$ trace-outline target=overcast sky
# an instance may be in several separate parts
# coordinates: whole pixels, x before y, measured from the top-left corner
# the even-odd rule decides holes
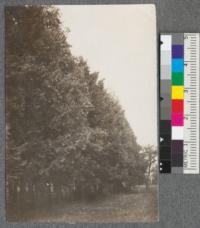
[[[71,50],[73,55],[82,56],[86,59],[91,70],[99,72],[101,78],[105,78],[105,86],[114,96],[118,98],[125,112],[126,117],[130,124],[137,138],[138,142],[142,145],[150,144],[157,145],[157,97],[156,52],[156,21],[154,5],[106,5],[81,6],[76,5],[72,6],[58,6],[60,10],[61,18],[64,28],[68,27],[70,31],[68,38],[69,42],[72,46]]]

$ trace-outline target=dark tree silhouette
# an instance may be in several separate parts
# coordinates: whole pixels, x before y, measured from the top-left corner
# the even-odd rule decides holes
[[[143,147],[142,151],[142,155],[144,159],[146,162],[145,182],[146,189],[148,192],[149,188],[149,185],[153,183],[157,182],[156,175],[157,177],[157,150],[152,145],[148,145],[144,147]]]
[[[74,199],[92,198],[109,193],[128,191],[136,184],[144,180],[146,164],[139,153],[141,147],[137,144],[135,135],[126,119],[123,111],[118,101],[109,94],[104,87],[103,81],[99,80],[98,73],[91,73],[87,64],[83,58],[74,57],[71,53],[66,33],[61,30],[58,10],[50,6],[19,6],[19,7],[6,7],[6,101],[7,141],[6,164],[7,196],[8,209],[13,207],[14,202],[18,207],[31,204],[37,208],[43,202],[48,205],[54,200],[59,201]]]

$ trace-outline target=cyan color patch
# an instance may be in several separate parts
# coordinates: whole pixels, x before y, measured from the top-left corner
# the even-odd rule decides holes
[[[183,72],[184,70],[184,62],[182,58],[180,59],[172,59],[172,72]]]

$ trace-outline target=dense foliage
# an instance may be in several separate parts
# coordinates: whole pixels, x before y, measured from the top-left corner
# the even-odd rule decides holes
[[[110,193],[131,190],[137,183],[144,183],[145,171],[147,166],[139,152],[141,148],[136,142],[136,138],[125,117],[124,112],[117,100],[112,97],[105,89],[103,81],[99,80],[98,73],[91,73],[87,64],[83,58],[74,57],[71,53],[66,33],[61,29],[58,9],[48,6],[25,6],[21,7],[7,7],[6,12],[6,107],[7,131],[7,147],[6,160],[8,195],[11,199],[16,198],[16,192],[22,192],[24,199],[28,191],[27,199],[31,200],[30,194],[35,199],[48,194],[44,191],[57,192],[57,199],[60,195],[71,196],[77,199]]]

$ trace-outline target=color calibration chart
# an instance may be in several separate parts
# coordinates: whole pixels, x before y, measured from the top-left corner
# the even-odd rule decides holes
[[[160,168],[160,173],[172,173],[176,174],[180,173],[185,174],[198,174],[200,170],[199,167],[200,163],[199,162],[200,157],[199,154],[199,122],[200,102],[199,98],[200,88],[199,77],[200,65],[199,61],[200,49],[200,33],[174,33],[172,34],[162,34],[160,37],[160,156],[159,160]]]

